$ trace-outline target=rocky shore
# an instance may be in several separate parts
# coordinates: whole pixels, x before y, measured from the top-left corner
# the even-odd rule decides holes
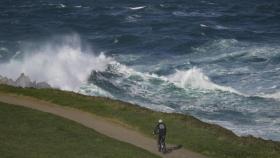
[[[0,75],[0,84],[10,85],[10,86],[26,88],[39,88],[37,89],[46,88],[51,88],[51,86],[46,82],[38,82],[38,83],[35,81],[31,81],[31,79],[23,73],[21,73],[21,75],[15,80],[5,77]]]

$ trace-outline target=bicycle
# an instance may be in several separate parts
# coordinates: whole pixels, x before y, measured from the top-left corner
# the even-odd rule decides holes
[[[166,149],[165,140],[165,136],[161,136],[163,137],[160,137],[159,144],[159,151],[163,153],[164,155],[166,153]]]

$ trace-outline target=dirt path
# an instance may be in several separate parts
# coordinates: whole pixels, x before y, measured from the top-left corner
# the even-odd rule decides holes
[[[72,108],[64,107],[48,102],[43,101],[29,97],[6,94],[0,93],[0,101],[6,103],[22,106],[41,111],[50,113],[67,119],[72,120],[96,131],[102,134],[118,140],[120,141],[129,143],[158,155],[165,158],[206,158],[206,157],[196,153],[183,149],[174,150],[169,153],[164,155],[158,152],[156,146],[156,141],[143,135],[142,134],[131,129],[125,127],[101,117],[93,115],[93,114],[85,112]],[[171,145],[166,145],[169,146]]]

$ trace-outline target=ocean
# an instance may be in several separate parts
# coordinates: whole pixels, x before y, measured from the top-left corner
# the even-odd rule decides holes
[[[191,115],[203,121],[220,125],[241,136],[251,135],[265,139],[280,141],[280,1],[276,0],[265,1],[261,0],[196,0],[159,0],[155,1],[147,0],[136,1],[132,0],[115,1],[111,0],[86,0],[80,1],[58,0],[0,0],[0,75],[15,79],[23,72],[33,80],[47,82],[53,87],[81,93],[86,95],[103,96],[134,103],[147,108],[159,111]]]

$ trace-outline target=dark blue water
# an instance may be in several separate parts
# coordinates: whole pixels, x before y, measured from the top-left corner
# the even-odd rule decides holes
[[[108,96],[113,98],[135,103],[156,110],[189,114],[205,121],[221,125],[233,131],[239,135],[252,135],[267,139],[280,140],[280,18],[280,1],[276,0],[265,1],[257,0],[242,1],[238,0],[207,0],[195,1],[191,0],[125,1],[72,1],[62,0],[58,1],[50,0],[1,0],[0,5],[0,74],[15,79],[22,71],[30,76],[33,80],[46,81],[55,87],[67,90],[71,90],[90,95]]]

